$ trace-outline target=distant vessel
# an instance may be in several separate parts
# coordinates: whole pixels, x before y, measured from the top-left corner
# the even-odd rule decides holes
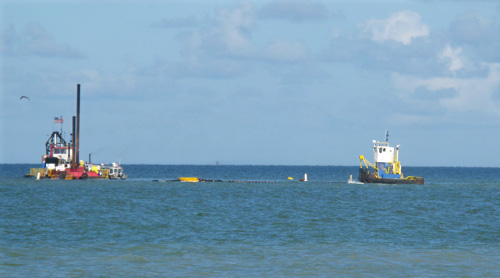
[[[77,117],[73,116],[73,122],[72,139],[71,143],[67,143],[64,139],[61,132],[56,131],[52,132],[45,145],[45,155],[42,156],[42,168],[31,168],[30,173],[25,175],[25,177],[35,177],[39,179],[43,178],[56,179],[126,179],[127,175],[124,174],[122,167],[115,163],[107,165],[90,164],[90,154],[88,163],[79,160],[79,136],[80,108],[80,84],[77,84]],[[54,120],[55,123],[63,123],[62,117],[56,117]]]
[[[363,155],[360,156],[360,167],[358,181],[365,183],[373,183],[396,184],[424,184],[424,178],[411,176],[405,177],[404,176],[401,169],[401,164],[399,160],[399,145],[397,145],[395,149],[389,145],[388,138],[389,135],[387,131],[386,136],[386,141],[384,142],[373,140],[374,164],[371,163],[365,159]]]

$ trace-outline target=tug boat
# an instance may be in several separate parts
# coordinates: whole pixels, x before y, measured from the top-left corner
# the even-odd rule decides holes
[[[46,152],[42,157],[42,168],[31,168],[30,173],[25,175],[26,178],[35,177],[38,179],[46,178],[51,179],[64,179],[68,180],[75,179],[126,179],[127,175],[123,171],[122,167],[115,163],[110,165],[98,164],[90,164],[90,154],[88,164],[79,158],[79,137],[80,105],[80,84],[77,84],[77,117],[73,116],[73,124],[72,141],[68,144],[62,135],[62,117],[56,117],[53,122],[61,124],[61,132],[57,131],[52,132],[45,145]]]
[[[386,141],[384,142],[373,140],[374,164],[365,159],[363,155],[360,156],[360,167],[358,180],[363,183],[401,184],[424,184],[424,178],[412,176],[404,177],[401,168],[401,164],[399,160],[399,149],[400,145],[397,145],[396,148],[390,146],[388,140],[389,135],[387,131],[386,136]]]

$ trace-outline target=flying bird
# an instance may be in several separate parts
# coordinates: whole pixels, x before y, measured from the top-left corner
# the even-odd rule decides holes
[[[21,100],[24,98],[28,99],[30,102],[30,98],[26,96],[21,96],[20,99]]]

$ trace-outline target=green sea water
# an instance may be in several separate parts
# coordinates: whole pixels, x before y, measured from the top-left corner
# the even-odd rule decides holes
[[[83,181],[37,180],[21,178],[33,165],[0,165],[0,277],[500,277],[500,168],[404,168],[406,175],[425,176],[426,185],[347,184],[348,175],[357,176],[357,167],[312,166],[193,166],[157,165],[124,165],[130,179],[123,181]],[[171,180],[183,176],[193,176],[224,181],[212,183],[153,182],[158,179]],[[309,182],[297,182],[306,172]]]

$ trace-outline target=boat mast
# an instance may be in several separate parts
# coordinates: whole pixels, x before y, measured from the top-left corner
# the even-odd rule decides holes
[[[63,135],[63,118],[61,114],[59,122],[60,124],[60,133],[62,137]]]

